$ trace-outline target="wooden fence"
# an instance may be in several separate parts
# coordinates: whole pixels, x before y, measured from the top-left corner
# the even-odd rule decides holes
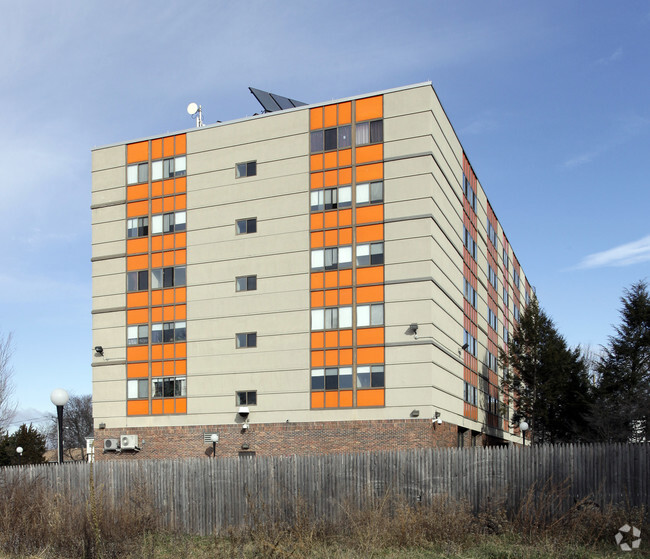
[[[499,447],[455,449],[433,449],[340,455],[141,461],[101,461],[94,464],[72,463],[59,466],[28,466],[4,468],[0,473],[0,484],[22,481],[45,483],[55,491],[77,495],[81,503],[88,499],[90,476],[94,476],[96,491],[111,505],[146,501],[152,503],[164,526],[182,531],[206,534],[251,521],[251,517],[263,510],[266,516],[289,520],[299,502],[305,514],[336,521],[345,506],[367,507],[389,494],[426,506],[441,497],[468,502],[475,512],[495,504],[505,506],[509,512],[517,511],[525,499],[546,499],[553,492],[552,509],[555,514],[566,511],[577,502],[587,499],[601,507],[610,504],[650,509],[650,444],[601,444],[528,447]]]

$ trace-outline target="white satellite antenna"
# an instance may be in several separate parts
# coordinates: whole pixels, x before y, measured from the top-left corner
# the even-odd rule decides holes
[[[194,102],[188,103],[187,110],[188,114],[194,118],[196,118],[196,127],[203,127],[202,111],[202,107]]]

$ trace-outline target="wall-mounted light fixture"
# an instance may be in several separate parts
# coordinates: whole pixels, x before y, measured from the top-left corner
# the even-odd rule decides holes
[[[413,409],[410,414],[411,417],[419,417],[420,413],[421,412],[417,409]]]
[[[104,354],[104,349],[102,346],[98,345],[99,346],[95,346],[94,350],[97,355],[103,356]]]
[[[467,350],[469,348],[469,344],[467,343],[466,343],[460,348],[463,350]]]
[[[436,411],[432,420],[434,424],[440,425],[442,424],[441,413],[437,411]]]
[[[416,323],[411,323],[409,327],[410,332],[414,335],[416,335],[418,330],[418,324]]]

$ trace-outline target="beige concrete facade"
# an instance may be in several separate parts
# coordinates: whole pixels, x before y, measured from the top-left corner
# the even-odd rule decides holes
[[[440,414],[448,441],[450,429],[468,430],[504,441],[521,440],[505,429],[504,417],[488,418],[486,383],[501,371],[488,375],[485,362],[490,343],[503,347],[504,325],[512,333],[514,303],[523,311],[530,286],[520,268],[520,290],[512,287],[516,258],[498,222],[496,226],[498,289],[491,291],[488,284],[488,202],[482,187],[476,182],[476,210],[468,213],[463,171],[470,165],[430,83],[416,85],[349,99],[302,107],[175,133],[176,157],[186,157],[187,174],[175,179],[175,207],[185,203],[186,230],[167,255],[160,249],[160,258],[185,259],[186,285],[176,287],[176,304],[159,309],[187,325],[182,358],[177,347],[174,379],[185,378],[186,392],[172,395],[174,413],[155,413],[154,379],[154,360],[165,366],[166,357],[155,358],[153,327],[157,305],[151,277],[156,251],[152,222],[166,195],[157,207],[152,162],[167,157],[154,155],[159,137],[96,149],[92,155],[92,210],[93,342],[104,350],[93,358],[93,400],[97,442],[102,442],[102,431],[146,435],[148,429],[193,427],[192,432],[247,422],[252,430],[256,425],[407,420],[418,410],[418,421]],[[314,307],[314,273],[309,260],[314,238],[309,196],[314,190],[314,161],[309,142],[315,115],[324,106],[338,106],[339,124],[349,103],[358,116],[364,110],[363,99],[380,99],[383,127],[381,162],[383,189],[383,282],[374,286],[383,292],[383,343],[370,345],[384,350],[383,405],[361,405],[357,341],[352,343],[352,389],[339,380],[340,403],[349,391],[352,405],[314,407],[312,311]],[[478,397],[469,413],[466,390],[468,360],[462,347],[467,323],[464,278],[468,272],[463,223],[476,223],[475,285],[476,368]],[[148,302],[135,309],[127,292],[127,274],[140,258],[150,282],[140,293]],[[149,223],[145,252],[138,253],[127,233],[127,220],[138,216],[136,207],[144,207]],[[150,173],[143,183],[126,185],[131,146],[140,146]],[[148,326],[148,339],[140,348],[148,357],[133,359],[126,329],[137,324]],[[131,407],[127,382],[139,379],[149,383],[148,394]],[[246,420],[238,414],[237,392],[256,392],[256,400]],[[359,183],[361,163],[338,164],[339,177],[350,166],[352,192]],[[236,333],[256,333],[255,347],[236,348]],[[236,291],[236,277],[256,276],[256,290]],[[237,178],[235,164],[256,161],[255,175]],[[255,218],[256,232],[238,235],[235,221]],[[353,336],[359,336],[359,300],[353,299]],[[352,222],[353,262],[362,224]],[[497,329],[488,327],[488,304],[497,309]],[[360,297],[360,282],[348,287],[353,297]],[[508,285],[508,307],[504,306],[503,284]],[[360,273],[358,260],[350,266],[354,275]],[[147,316],[145,323],[131,321],[134,316]],[[508,256],[508,270],[503,262],[504,245]],[[352,143],[353,158],[362,152]],[[415,322],[418,326],[416,336],[408,327]],[[129,367],[138,360],[138,375]],[[362,124],[352,121],[352,133]],[[347,288],[339,283],[340,298]]]

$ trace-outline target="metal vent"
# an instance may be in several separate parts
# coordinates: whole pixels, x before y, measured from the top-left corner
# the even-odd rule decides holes
[[[214,433],[210,432],[208,433],[204,432],[203,435],[205,445],[206,444],[212,444],[212,440],[211,438],[213,434],[216,434],[218,438],[218,433]]]

